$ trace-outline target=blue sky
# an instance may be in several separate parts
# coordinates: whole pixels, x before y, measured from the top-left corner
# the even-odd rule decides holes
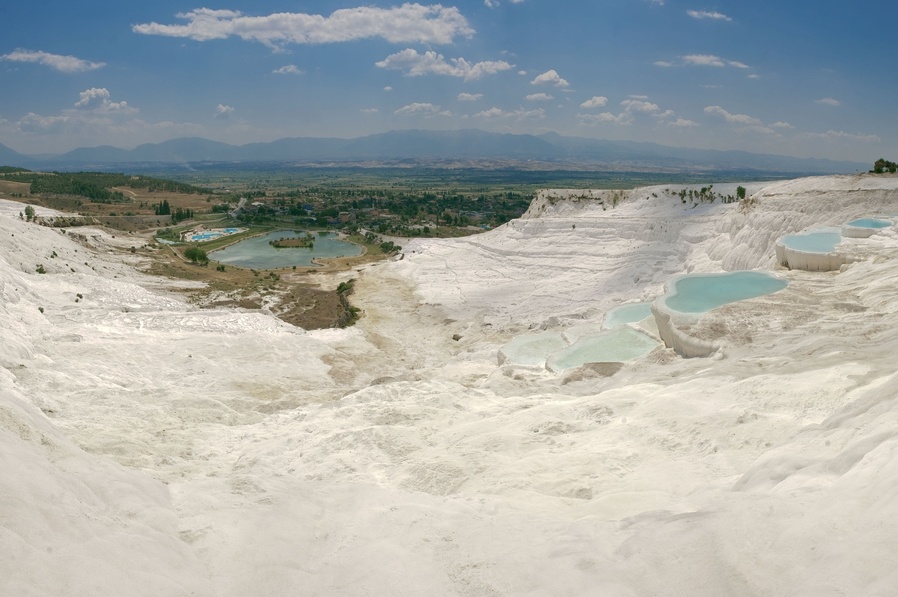
[[[468,0],[442,4],[389,2],[244,0],[127,2],[34,0],[0,5],[0,142],[22,153],[58,153],[82,146],[113,145],[126,148],[183,136],[198,136],[238,144],[296,136],[353,137],[396,129],[483,129],[488,131],[538,134],[550,131],[582,137],[656,142],[674,146],[751,151],[870,162],[879,157],[898,160],[898,78],[893,70],[898,40],[886,4],[864,0],[717,1],[639,0]]]

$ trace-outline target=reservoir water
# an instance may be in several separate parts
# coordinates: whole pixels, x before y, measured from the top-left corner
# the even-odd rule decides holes
[[[270,245],[270,241],[286,238],[295,238],[307,236],[305,232],[299,231],[280,230],[244,240],[209,254],[209,258],[220,263],[255,269],[270,269],[285,268],[294,266],[303,267],[315,266],[312,260],[362,255],[362,247],[348,242],[338,240],[336,233],[329,232],[323,235],[314,232],[315,239],[313,247],[300,247],[276,248]]]
[[[777,292],[787,286],[787,281],[763,272],[746,271],[718,274],[697,274],[687,275],[677,279],[673,285],[673,293],[663,298],[668,308],[685,313],[702,313],[726,304]]]

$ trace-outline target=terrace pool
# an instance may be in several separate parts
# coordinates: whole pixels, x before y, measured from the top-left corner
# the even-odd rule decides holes
[[[624,362],[644,356],[660,345],[657,340],[628,326],[620,326],[597,334],[586,335],[568,347],[551,354],[546,362],[547,368],[556,372],[590,363],[613,362]]]
[[[651,310],[651,303],[647,302],[639,302],[620,305],[610,310],[606,314],[604,320],[604,326],[609,329],[628,323],[635,323],[643,320],[652,315]]]
[[[549,355],[568,347],[568,343],[560,333],[554,332],[543,332],[543,333],[519,336],[504,345],[499,352],[499,364],[509,362],[517,365],[540,366],[544,365]]]
[[[860,228],[881,229],[889,227],[893,224],[889,221],[871,218],[860,218],[847,223],[846,225]]]
[[[664,304],[670,309],[684,313],[703,313],[723,305],[776,292],[786,287],[789,282],[767,273],[751,271],[736,272],[716,274],[690,274],[675,279],[672,286],[672,292],[663,298]]]
[[[826,229],[802,234],[786,235],[779,240],[784,246],[795,251],[811,253],[830,253],[834,251],[837,244],[841,242],[842,238],[841,233],[837,230]]]
[[[219,250],[209,253],[209,258],[220,263],[255,269],[275,269],[295,266],[304,267],[314,267],[313,259],[324,259],[362,255],[363,247],[337,239],[337,233],[316,234],[313,247],[276,248],[270,245],[269,241],[285,238],[305,237],[307,232],[279,230],[244,240]]]

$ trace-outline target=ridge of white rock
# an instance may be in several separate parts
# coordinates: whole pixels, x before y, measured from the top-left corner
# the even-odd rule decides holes
[[[719,347],[713,359],[684,359],[665,349],[623,366],[586,366],[561,374],[497,363],[498,349],[519,334],[600,323],[604,312],[622,302],[654,299],[672,274],[776,268],[776,239],[814,226],[837,226],[850,219],[898,213],[898,177],[843,176],[748,185],[750,202],[685,205],[671,186],[626,191],[545,191],[523,218],[473,238],[414,241],[401,260],[361,268],[353,299],[364,312],[354,329],[304,332],[261,312],[196,309],[133,268],[144,258],[126,250],[138,240],[84,227],[61,232],[20,221],[14,204],[0,213],[0,594],[19,595],[422,595],[771,595],[889,595],[898,583],[893,557],[898,553],[898,374],[898,235],[893,231],[844,241],[859,259],[839,272],[777,271],[791,283],[780,292],[714,309],[683,332]]]

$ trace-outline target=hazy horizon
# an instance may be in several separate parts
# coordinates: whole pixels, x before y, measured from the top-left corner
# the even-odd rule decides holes
[[[853,5],[758,2],[748,6],[730,0],[709,5],[658,0],[622,0],[601,6],[577,0],[562,9],[538,0],[470,0],[450,4],[305,2],[300,8],[275,0],[203,8],[164,0],[151,5],[133,6],[96,1],[55,6],[15,5],[0,8],[0,67],[10,93],[0,103],[0,143],[22,154],[57,154],[81,147],[112,146],[126,149],[190,135],[237,145],[289,137],[354,138],[398,129],[452,130],[476,128],[492,132],[540,135],[547,132],[597,139],[653,142],[674,147],[727,150],[866,162],[898,155],[898,124],[887,119],[898,85],[872,57],[892,55],[888,23]]]

